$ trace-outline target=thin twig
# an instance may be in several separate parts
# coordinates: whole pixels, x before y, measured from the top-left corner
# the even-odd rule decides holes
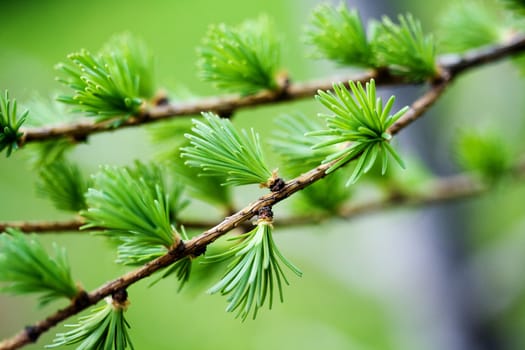
[[[236,213],[224,219],[221,223],[186,242],[182,241],[166,254],[154,260],[135,270],[129,272],[116,279],[105,284],[79,299],[83,302],[73,302],[67,307],[56,312],[45,319],[27,327],[11,338],[7,339],[0,343],[0,350],[17,349],[25,345],[36,341],[40,335],[64,320],[97,303],[108,295],[125,288],[186,256],[197,256],[203,253],[208,245],[221,236],[250,219],[257,214],[258,210],[265,206],[273,206],[295,193],[326,176],[326,170],[338,160],[324,164],[286,183],[280,191],[267,194]],[[414,103],[406,116],[402,117],[389,131],[394,135],[417,119],[437,100],[454,76],[468,68],[487,63],[525,49],[525,36],[521,36],[509,44],[495,47],[490,50],[484,50],[468,54],[469,59],[460,60],[455,63],[442,66],[442,82],[436,82],[429,91]],[[26,130],[25,142],[42,140],[49,136],[31,139],[30,135],[37,135]],[[157,114],[155,118],[162,119],[173,115],[174,109]],[[52,137],[60,137],[68,134],[58,135],[52,131],[47,132]],[[215,107],[224,107],[223,103],[220,98]],[[240,108],[248,105],[238,105],[234,108]],[[267,102],[281,101],[277,98]],[[249,105],[261,104],[265,102],[257,102]],[[202,111],[208,108],[197,108]],[[84,136],[93,132],[86,132]],[[230,103],[238,100],[232,99]],[[137,126],[141,122],[135,122]],[[78,136],[77,133],[70,136]]]
[[[8,228],[13,228],[26,233],[38,233],[42,234],[47,233],[87,232],[102,230],[103,228],[92,227],[85,231],[79,231],[81,226],[85,224],[84,220],[81,218],[77,218],[66,221],[12,221],[0,222],[0,232],[4,232]],[[185,220],[180,222],[181,225],[188,229],[206,229],[216,224],[216,221],[190,220]]]
[[[31,142],[38,142],[60,138],[70,138],[74,140],[84,140],[91,134],[114,131],[126,127],[131,127],[176,117],[197,115],[204,111],[213,111],[221,115],[229,115],[240,109],[301,99],[313,96],[320,90],[330,90],[334,82],[348,82],[349,80],[365,82],[374,78],[377,85],[407,84],[402,78],[393,76],[384,71],[379,72],[368,72],[346,76],[340,76],[300,83],[290,83],[278,91],[264,91],[254,95],[242,97],[234,95],[203,99],[192,102],[161,105],[152,108],[146,111],[141,115],[129,119],[120,124],[118,128],[113,127],[111,121],[101,123],[81,122],[64,125],[23,129],[24,133],[20,141],[19,147]],[[517,35],[507,42],[507,43],[471,51],[463,55],[444,55],[438,59],[440,70],[447,73],[452,78],[465,70],[498,60],[525,50],[525,35]]]

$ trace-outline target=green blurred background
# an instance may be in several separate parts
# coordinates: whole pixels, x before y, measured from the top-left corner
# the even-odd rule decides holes
[[[227,302],[219,296],[207,296],[202,289],[176,294],[177,284],[171,280],[162,281],[153,288],[147,288],[147,280],[129,288],[131,304],[128,315],[136,349],[319,349],[462,349],[524,349],[525,303],[523,271],[525,251],[524,185],[514,185],[510,190],[504,186],[483,199],[426,210],[399,210],[368,216],[347,222],[333,222],[314,227],[278,230],[278,242],[283,252],[303,270],[302,279],[291,277],[291,286],[285,289],[285,304],[275,304],[274,310],[261,312],[257,320],[242,323],[223,311]],[[210,23],[236,24],[265,12],[274,20],[284,42],[282,63],[296,82],[341,71],[329,63],[309,59],[303,32],[310,12],[317,2],[294,0],[238,1],[169,0],[129,1],[2,1],[0,5],[0,91],[6,88],[22,103],[36,95],[51,96],[60,89],[53,66],[72,52],[84,47],[96,52],[112,34],[128,31],[143,39],[154,54],[158,83],[170,91],[192,91],[202,96],[219,93],[197,79],[195,50]],[[510,143],[519,144],[523,134],[524,83],[510,64],[501,63],[470,73],[456,82],[436,108],[410,131],[402,134],[399,141],[406,154],[420,155],[434,172],[444,174],[454,172],[451,142],[458,130],[466,125],[489,125],[506,134]],[[0,158],[0,221],[68,219],[48,202],[34,195],[35,178],[21,150],[9,159]],[[45,244],[55,242],[67,247],[75,278],[89,291],[127,270],[114,264],[114,253],[103,239],[79,234],[59,234],[42,237]],[[73,154],[87,174],[95,172],[100,164],[129,164],[135,159],[151,159],[156,151],[144,129],[133,128],[91,137],[88,144],[77,147]],[[0,300],[0,338],[6,337],[55,310],[59,303],[38,310],[34,298],[2,296]],[[410,12],[422,19],[426,30],[433,30],[436,14],[443,10],[448,1],[373,1],[348,4],[360,8],[365,17]],[[271,119],[286,111],[302,110],[313,116],[319,109],[312,101],[240,111],[234,121],[243,127],[252,126],[266,136]],[[417,88],[399,88],[394,91],[406,105],[422,91]],[[244,189],[236,195],[239,207],[254,198],[254,193]],[[38,349],[51,342],[54,333],[50,332],[28,349]]]

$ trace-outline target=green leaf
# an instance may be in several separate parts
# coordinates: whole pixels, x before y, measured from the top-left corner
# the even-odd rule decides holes
[[[452,3],[448,10],[440,16],[439,27],[440,28],[439,45],[442,50],[448,52],[463,52],[478,47],[497,43],[502,41],[509,29],[508,22],[504,21],[502,14],[497,7],[488,5],[487,1],[473,0]]]
[[[236,312],[236,316],[244,321],[251,312],[255,320],[259,308],[263,307],[267,299],[270,310],[273,303],[274,289],[276,285],[279,297],[283,303],[282,283],[289,284],[281,265],[282,263],[298,276],[302,275],[301,271],[285,258],[278,249],[272,237],[272,224],[261,219],[256,228],[249,232],[231,239],[240,242],[225,253],[207,257],[212,261],[231,260],[226,272],[221,280],[207,291],[211,294],[219,292],[223,295],[228,295],[228,312]]]
[[[76,212],[87,208],[84,195],[88,188],[88,184],[77,165],[69,161],[62,157],[50,164],[42,165],[39,171],[39,180],[37,184],[37,193],[43,197],[49,198],[57,209],[68,211]]]
[[[64,298],[73,299],[79,292],[72,278],[65,251],[54,245],[54,256],[50,255],[39,242],[32,237],[25,235],[21,232],[13,229],[8,229],[7,233],[0,234],[0,277],[1,291],[16,294],[36,293],[43,294],[38,298],[41,306],[57,299]]]
[[[334,84],[333,92],[329,91],[325,92],[319,91],[316,99],[335,114],[321,115],[326,121],[328,129],[310,133],[306,136],[325,136],[324,140],[313,146],[313,150],[329,147],[333,150],[333,145],[339,145],[337,149],[325,158],[324,163],[337,160],[326,172],[331,173],[355,158],[359,158],[347,185],[355,183],[362,175],[370,170],[378,159],[383,163],[383,173],[385,172],[388,157],[387,153],[391,154],[398,163],[403,167],[401,159],[390,145],[391,136],[387,130],[408,110],[407,106],[393,115],[389,114],[396,97],[391,97],[383,107],[382,99],[376,96],[375,82],[373,78],[366,86],[366,90],[360,83],[349,82],[351,93],[342,83]]]
[[[128,330],[130,327],[124,316],[127,303],[123,306],[109,300],[106,305],[92,309],[91,314],[79,318],[79,322],[76,324],[65,325],[73,329],[67,332],[57,334],[52,344],[46,346],[46,348],[55,348],[60,346],[76,344],[80,343],[77,348],[79,350],[123,350],[129,348],[134,350]]]
[[[129,167],[104,167],[94,178],[94,187],[89,189],[86,195],[88,209],[80,213],[87,220],[82,229],[101,227],[105,229],[104,234],[116,240],[119,244],[117,262],[128,264],[141,264],[163,254],[176,243],[177,233],[171,225],[169,202],[164,183],[160,170],[153,165],[146,167],[138,162],[134,168]]]
[[[436,76],[437,70],[435,55],[435,45],[433,37],[430,34],[425,36],[422,30],[421,23],[410,14],[398,16],[399,24],[395,24],[390,18],[384,16],[381,23],[376,23],[373,28],[372,43],[375,52],[376,62],[377,66],[381,66],[388,67],[393,74],[400,75],[411,81],[422,81]]]
[[[244,94],[252,94],[265,89],[273,90],[278,87],[276,75],[280,59],[280,46],[268,17],[262,16],[258,19],[246,21],[237,27],[231,27],[224,24],[210,26],[202,45],[198,50],[198,66],[202,80],[214,83],[219,88],[229,91]]]
[[[308,41],[316,47],[316,54],[320,57],[325,57],[342,65],[351,65],[367,67],[373,67],[374,62],[372,49],[367,40],[366,33],[361,19],[357,10],[349,10],[342,1],[337,8],[328,4],[323,4],[317,7],[313,12],[310,26],[307,32],[308,37]]]
[[[29,111],[26,111],[20,114],[17,109],[17,103],[15,99],[10,99],[8,91],[6,89],[3,95],[0,94],[0,152],[6,149],[6,156],[9,157],[12,152],[18,148],[18,143],[23,134],[19,129],[25,121],[28,115]]]
[[[90,116],[96,116],[99,122],[120,116],[122,120],[139,113],[147,98],[151,97],[153,88],[151,80],[152,75],[151,56],[144,51],[144,45],[128,36],[113,39],[99,54],[92,54],[84,49],[79,52],[68,55],[71,64],[59,63],[57,67],[64,77],[57,79],[74,91],[74,95],[63,95],[58,97],[58,101],[75,106],[75,110],[83,112]]]
[[[243,130],[239,133],[228,119],[223,119],[212,113],[203,113],[204,121],[194,119],[193,133],[185,136],[190,140],[191,146],[183,148],[181,156],[187,159],[186,165],[201,168],[205,175],[226,177],[225,185],[235,185],[233,186],[258,183],[269,187],[273,177],[272,173],[265,164],[260,143],[259,135],[252,129],[250,133]]]

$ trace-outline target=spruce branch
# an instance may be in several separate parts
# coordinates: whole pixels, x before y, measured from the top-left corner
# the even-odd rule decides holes
[[[40,243],[32,236],[28,236],[14,229],[8,229],[6,233],[0,233],[0,282],[2,286],[0,291],[15,294],[37,293],[42,294],[39,298],[39,304],[44,305],[57,299],[64,298],[72,299],[80,293],[72,278],[65,251],[54,245],[55,256],[51,257]]]
[[[15,99],[10,99],[8,91],[6,89],[3,95],[0,94],[0,152],[6,149],[6,156],[8,156],[19,147],[19,144],[23,134],[19,129],[25,121],[29,112],[27,110],[20,114],[17,109],[17,103]]]
[[[306,187],[327,176],[326,172],[337,160],[330,163],[323,164],[285,183],[281,189],[263,196],[239,211],[229,216],[220,223],[188,241],[179,240],[167,253],[148,262],[135,270],[129,272],[89,293],[82,305],[72,304],[50,316],[46,319],[35,324],[27,329],[20,332],[11,338],[0,343],[0,350],[8,350],[17,349],[24,345],[35,341],[39,335],[60,322],[94,304],[109,295],[127,287],[147,277],[185,257],[190,256],[197,257],[205,251],[206,247],[220,237],[258,214],[263,207],[271,207]],[[411,108],[405,115],[410,114],[410,120],[397,127],[395,123],[390,129],[396,128],[396,133],[421,116],[437,99],[441,95],[432,93],[430,98],[425,95],[415,101]]]
[[[197,115],[204,111],[212,111],[220,115],[230,115],[237,110],[264,105],[273,104],[302,99],[314,96],[318,90],[331,90],[334,81],[351,81],[365,83],[374,78],[377,86],[407,84],[406,80],[398,76],[392,76],[382,71],[375,71],[314,80],[302,83],[290,83],[281,92],[265,91],[249,96],[228,95],[219,97],[207,98],[191,102],[150,106],[136,116],[121,122],[117,128],[110,122],[93,123],[84,121],[57,126],[30,128],[22,129],[23,134],[18,141],[18,146],[21,147],[28,143],[45,141],[53,139],[68,138],[75,140],[85,140],[89,135],[106,132],[112,132],[121,128],[138,126],[172,118]],[[504,43],[470,51],[461,55],[443,55],[437,59],[438,65],[437,69],[443,76],[445,72],[452,78],[465,70],[482,66],[525,51],[525,35],[517,34]]]
[[[0,349],[16,349],[26,344],[36,341],[41,334],[58,323],[96,303],[108,296],[146,277],[188,255],[196,256],[201,255],[206,246],[232,229],[242,224],[258,213],[259,209],[265,206],[272,206],[326,176],[326,171],[332,164],[328,163],[319,166],[304,174],[288,182],[278,191],[267,194],[238,212],[230,216],[214,227],[187,241],[180,241],[165,254],[137,269],[127,273],[87,294],[82,303],[74,302],[43,320],[27,327],[13,337],[0,343]],[[390,128],[389,132],[393,135],[421,116],[439,97],[454,76],[470,68],[522,51],[525,47],[525,38],[518,37],[510,44],[502,45],[476,53],[444,62],[441,68],[447,73],[448,79],[437,79],[430,91],[415,102],[410,110]]]

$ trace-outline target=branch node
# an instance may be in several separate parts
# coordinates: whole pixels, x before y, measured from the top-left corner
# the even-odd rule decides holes
[[[31,341],[29,342],[35,343],[38,339],[41,333],[36,326],[26,326],[25,328],[25,332],[27,336],[27,338]]]
[[[270,183],[269,188],[272,192],[277,192],[283,189],[286,184],[284,180],[281,178],[279,177],[275,179]]]
[[[164,91],[159,91],[153,98],[151,102],[153,106],[159,107],[161,106],[165,106],[169,105],[169,99],[166,92]]]
[[[288,98],[289,93],[289,89],[291,84],[291,80],[287,72],[286,71],[282,71],[277,74],[276,78],[277,87],[276,91],[278,100],[285,100],[287,96]]]
[[[197,257],[205,253],[207,249],[207,245],[202,245],[198,246],[195,246],[197,247],[193,250],[192,257],[196,258]]]
[[[119,305],[123,305],[127,302],[128,296],[127,290],[124,288],[119,288],[111,294],[111,295],[113,302],[119,304]]]
[[[262,206],[258,211],[258,221],[267,221],[272,222],[273,220],[273,212],[271,206]]]
[[[88,293],[84,290],[80,290],[77,295],[73,298],[72,303],[75,307],[79,309],[83,309],[90,305],[90,299]]]
[[[180,239],[179,239],[175,246],[171,249],[169,250],[169,254],[173,256],[181,256],[184,252],[186,248],[186,246],[184,240]]]

